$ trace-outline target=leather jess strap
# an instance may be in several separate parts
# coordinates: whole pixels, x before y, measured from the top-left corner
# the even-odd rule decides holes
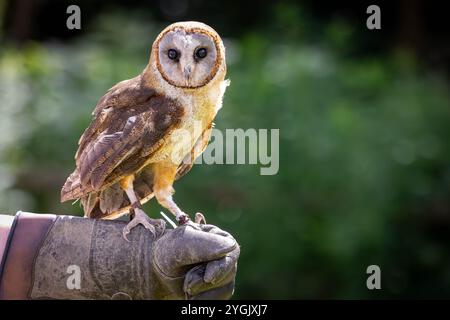
[[[13,225],[10,232],[0,268],[0,300],[23,300],[30,299],[30,293],[33,285],[34,263],[39,250],[49,231],[56,220],[58,216],[49,214],[34,214],[19,211],[16,215]]]

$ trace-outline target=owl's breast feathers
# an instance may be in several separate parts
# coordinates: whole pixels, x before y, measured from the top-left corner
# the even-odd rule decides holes
[[[144,84],[142,77],[138,77],[121,82],[109,90],[99,101],[93,113],[94,118],[79,140],[79,147],[75,156],[76,162],[76,169],[68,178],[61,191],[61,201],[77,199],[85,196],[94,191],[99,191],[113,184],[128,175],[133,174],[142,169],[160,149],[171,132],[181,126],[185,115],[185,107],[175,100],[161,95]]]

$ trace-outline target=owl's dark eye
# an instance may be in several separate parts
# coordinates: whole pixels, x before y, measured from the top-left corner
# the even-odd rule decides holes
[[[202,59],[206,57],[207,56],[207,52],[206,48],[200,48],[196,49],[195,53],[195,57],[199,59]]]
[[[173,49],[169,49],[168,51],[168,55],[169,59],[173,60],[177,60],[177,59],[179,55],[177,50]]]

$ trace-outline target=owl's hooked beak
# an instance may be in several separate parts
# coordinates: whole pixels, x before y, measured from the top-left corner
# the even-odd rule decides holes
[[[192,69],[190,65],[186,65],[184,68],[184,75],[187,80],[191,79],[190,78],[190,74],[191,76]]]

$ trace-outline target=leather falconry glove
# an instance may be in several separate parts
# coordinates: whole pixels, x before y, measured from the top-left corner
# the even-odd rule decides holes
[[[127,222],[89,219],[76,217],[36,214],[19,212],[16,216],[9,239],[0,271],[0,298],[5,299],[208,299],[229,299],[233,294],[237,263],[240,251],[239,246],[234,238],[228,233],[212,225],[187,225],[167,230],[156,239],[142,226],[135,228],[129,236],[130,242],[124,241],[122,231]]]

